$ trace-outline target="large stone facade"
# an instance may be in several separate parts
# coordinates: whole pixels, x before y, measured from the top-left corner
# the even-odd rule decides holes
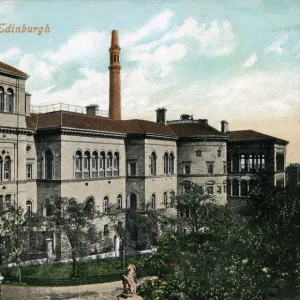
[[[251,180],[256,178],[261,170],[267,172],[271,184],[285,186],[284,172],[287,141],[282,140],[253,131],[228,131],[228,122],[222,121],[221,131],[210,126],[207,120],[197,120],[188,115],[182,115],[179,120],[167,121],[165,108],[156,110],[156,122],[141,120],[120,120],[120,98],[114,97],[109,118],[96,116],[96,106],[86,106],[87,114],[60,110],[49,112],[30,113],[30,94],[25,92],[25,82],[28,76],[19,70],[0,62],[0,194],[1,206],[13,202],[24,207],[25,211],[46,215],[45,206],[46,200],[56,196],[76,198],[80,201],[90,197],[100,211],[105,212],[109,204],[114,204],[122,208],[139,209],[148,204],[153,209],[167,207],[171,207],[174,196],[185,192],[193,183],[202,186],[204,192],[212,194],[220,204],[228,204],[234,206],[247,197],[251,184]],[[96,225],[98,229],[103,231],[108,222],[108,218],[102,218]],[[117,45],[116,62],[119,72],[119,49]],[[109,232],[109,238],[114,239],[115,232]],[[119,91],[111,91],[110,95],[119,94]],[[115,72],[115,68],[110,68],[110,72]],[[119,85],[110,87],[119,89]],[[114,63],[113,55],[110,64]]]

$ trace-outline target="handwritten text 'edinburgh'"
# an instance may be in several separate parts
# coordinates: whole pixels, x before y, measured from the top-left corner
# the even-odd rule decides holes
[[[24,24],[21,26],[15,26],[14,24],[0,23],[0,34],[7,34],[26,33],[33,33],[39,35],[39,36],[43,34],[44,33],[50,33],[50,28],[48,24],[45,25],[47,26],[28,26],[25,24]]]

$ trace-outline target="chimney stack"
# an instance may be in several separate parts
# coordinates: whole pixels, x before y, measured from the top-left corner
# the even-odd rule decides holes
[[[121,89],[120,72],[121,68],[119,59],[120,53],[120,48],[118,42],[118,32],[113,29],[111,39],[111,47],[109,48],[110,56],[110,62],[109,71],[110,75],[109,92],[109,118],[115,119],[117,120],[121,120]]]
[[[167,124],[166,117],[166,111],[167,111],[163,106],[162,108],[158,108],[156,111],[156,121],[157,123],[161,123],[165,125]]]
[[[229,123],[227,121],[223,120],[221,122],[221,132],[223,133],[227,133],[225,132],[229,131]]]
[[[95,104],[89,104],[91,105],[86,106],[86,113],[87,115],[96,116],[97,114],[97,113],[99,106]]]

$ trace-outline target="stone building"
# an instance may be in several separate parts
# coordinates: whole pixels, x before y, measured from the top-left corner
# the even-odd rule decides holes
[[[249,130],[241,131],[228,131],[228,122],[222,121],[221,131],[211,127],[206,119],[195,119],[189,115],[183,115],[177,120],[168,121],[165,107],[156,110],[156,122],[138,119],[126,120],[121,119],[120,52],[117,32],[113,30],[110,51],[110,74],[109,115],[105,117],[96,104],[87,106],[84,111],[74,106],[60,104],[56,107],[40,107],[38,111],[30,103],[30,94],[25,92],[25,83],[28,75],[21,71],[0,61],[0,206],[15,203],[24,207],[26,211],[45,215],[50,214],[44,204],[53,196],[72,197],[82,200],[89,198],[101,211],[106,212],[109,205],[114,204],[121,208],[140,209],[147,201],[153,209],[172,206],[175,194],[186,192],[193,183],[201,186],[206,192],[214,195],[220,204],[236,204],[237,199],[246,198],[251,187],[251,180],[255,178],[260,170],[268,171],[272,184],[285,185],[284,172],[287,141]],[[113,239],[114,233],[107,230],[108,220],[104,218],[95,225],[107,236]]]

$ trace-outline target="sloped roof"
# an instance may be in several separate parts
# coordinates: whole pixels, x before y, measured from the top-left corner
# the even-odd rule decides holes
[[[121,121],[123,125],[126,132],[126,133],[131,134],[152,134],[169,136],[173,137],[177,137],[177,135],[174,131],[170,126],[155,122],[144,120],[135,119],[131,120],[125,120]]]
[[[203,122],[198,122],[200,123],[189,123],[173,124],[169,126],[176,132],[176,134],[180,137],[194,137],[209,136],[226,137],[227,135],[222,133],[208,124]]]
[[[29,76],[25,73],[16,68],[4,63],[0,61],[0,70],[9,71],[7,72],[18,74],[16,75],[21,75],[23,77],[27,77]]]
[[[240,130],[238,131],[229,131],[225,133],[229,136],[229,137],[231,141],[245,141],[250,140],[248,141],[255,140],[260,140],[277,142],[285,144],[288,144],[288,141],[281,139],[252,130]]]

